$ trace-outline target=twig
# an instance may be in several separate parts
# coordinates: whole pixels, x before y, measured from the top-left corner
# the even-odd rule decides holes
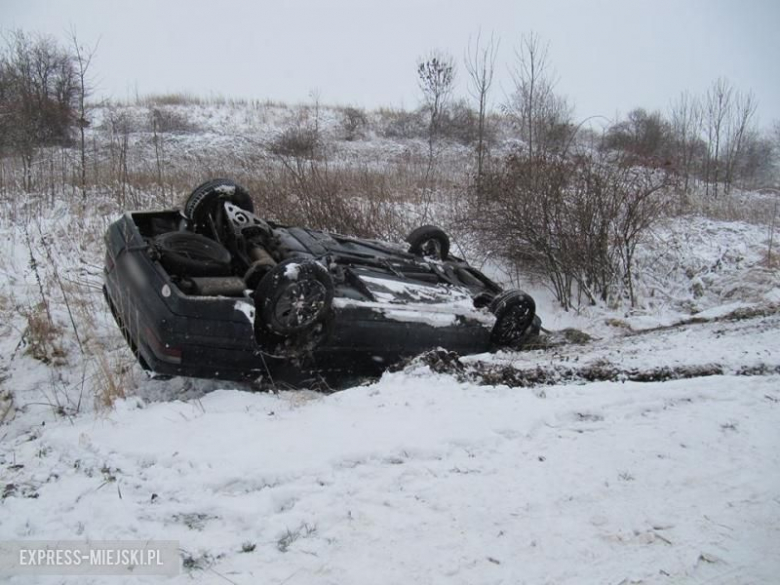
[[[35,258],[31,241],[26,222],[24,225],[24,233],[30,256],[30,266],[34,272],[43,304],[46,312],[49,323],[53,327],[54,325],[46,296],[43,287],[38,268],[37,260]]]
[[[68,296],[65,290],[56,265],[52,256],[51,251],[44,235],[39,220],[36,223],[41,239],[42,246],[52,267],[53,273],[56,281],[62,293],[67,312],[71,323],[78,346],[82,355],[84,354],[84,350],[73,315],[68,298]]]

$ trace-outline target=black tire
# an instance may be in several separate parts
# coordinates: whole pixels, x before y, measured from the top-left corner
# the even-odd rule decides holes
[[[501,347],[508,347],[514,349],[520,349],[530,339],[538,335],[542,320],[535,319],[535,302],[531,296],[519,290],[510,290],[500,294],[491,302],[490,309],[496,316],[496,322],[491,333],[491,339],[494,345]],[[535,323],[537,327],[534,335],[534,327]]]
[[[156,237],[154,241],[154,245],[160,255],[160,261],[169,273],[174,275],[195,277],[202,276],[225,276],[231,273],[231,254],[224,246],[213,240],[204,236],[188,232],[169,232]]]
[[[243,187],[228,179],[216,179],[206,182],[197,187],[186,200],[184,208],[184,215],[194,223],[195,230],[199,231],[207,225],[208,218],[215,210],[219,202],[226,201],[231,203],[250,213],[254,213],[254,205],[248,191]]]
[[[450,247],[450,240],[447,234],[440,228],[430,225],[424,225],[413,230],[405,240],[410,244],[409,253],[419,256],[423,256],[437,260],[447,260]]]
[[[331,276],[325,267],[313,260],[293,258],[280,263],[264,276],[257,287],[255,294],[256,322],[254,327],[262,329],[257,333],[259,338],[264,330],[284,337],[303,333],[314,329],[330,315],[334,291],[334,285]]]

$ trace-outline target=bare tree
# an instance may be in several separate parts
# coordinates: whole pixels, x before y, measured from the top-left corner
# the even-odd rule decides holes
[[[694,173],[697,160],[703,154],[706,147],[701,138],[703,119],[703,112],[701,102],[698,98],[684,91],[672,105],[671,110],[671,130],[675,145],[674,147],[677,171],[682,175],[684,192],[688,192],[691,178]]]
[[[163,162],[165,157],[164,152],[164,138],[162,124],[164,118],[164,114],[160,109],[155,107],[149,112],[153,135],[153,141],[155,153],[155,157],[157,181],[160,189],[161,197],[161,201],[165,201],[166,192],[163,171],[164,166]]]
[[[127,191],[129,180],[128,164],[129,142],[129,137],[131,129],[131,121],[128,112],[111,106],[107,109],[103,127],[107,134],[111,166],[111,175],[113,180],[118,182],[116,194],[120,207],[125,207],[127,202]]]
[[[453,58],[435,50],[426,58],[421,59],[418,63],[417,68],[419,86],[422,92],[428,116],[428,156],[423,193],[424,204],[422,222],[427,220],[430,202],[427,197],[427,191],[431,190],[431,184],[433,180],[435,161],[435,147],[440,137],[442,120],[449,99],[453,89],[455,78],[455,66]]]
[[[455,65],[451,56],[435,51],[426,58],[419,61],[417,66],[419,87],[422,91],[428,115],[428,134],[429,150],[433,151],[434,145],[439,136],[442,118],[448,100],[452,92],[455,78]]]
[[[74,105],[78,91],[75,73],[70,55],[59,46],[52,37],[26,34],[22,31],[12,31],[6,38],[5,54],[0,55],[0,77],[2,84],[0,111],[3,115],[3,141],[6,147],[21,158],[24,170],[24,187],[29,192],[33,186],[33,162],[39,147],[65,145],[70,142],[70,132],[75,112]]]
[[[709,89],[706,96],[705,115],[705,126],[708,146],[709,150],[705,165],[705,180],[707,184],[707,193],[709,196],[711,188],[714,196],[718,196],[718,184],[721,179],[722,150],[728,122],[732,107],[733,88],[726,79],[720,78]]]
[[[753,121],[757,107],[756,97],[750,92],[746,93],[736,92],[733,104],[733,109],[728,131],[728,140],[726,146],[726,154],[724,182],[728,191],[736,179],[740,164],[746,150],[746,146],[752,137]]]
[[[99,41],[92,47],[85,48],[79,41],[74,26],[70,31],[70,40],[74,56],[78,86],[78,117],[77,124],[79,131],[80,171],[80,186],[82,198],[86,198],[87,189],[86,184],[86,157],[85,128],[90,124],[87,101],[94,89],[88,75],[92,61],[96,53]]]
[[[481,33],[478,33],[473,48],[470,39],[469,41],[464,61],[469,78],[468,91],[477,102],[478,106],[478,122],[476,151],[477,155],[477,181],[479,181],[483,173],[484,161],[487,153],[486,130],[486,121],[489,92],[493,83],[495,63],[500,42],[491,35],[485,47],[481,46]]]
[[[556,81],[548,63],[548,45],[544,45],[534,32],[521,37],[521,46],[515,50],[515,68],[511,71],[514,84],[514,92],[511,96],[506,109],[519,127],[521,136],[526,141],[529,157],[533,158],[538,152],[545,152],[568,143],[571,129],[571,109],[565,99],[555,94],[554,89]]]
[[[321,93],[318,88],[314,88],[309,91],[309,96],[313,103],[314,111],[314,125],[313,129],[315,138],[319,143],[320,137],[320,113]]]

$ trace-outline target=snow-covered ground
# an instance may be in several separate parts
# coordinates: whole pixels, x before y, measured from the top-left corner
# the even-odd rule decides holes
[[[91,201],[87,213],[67,204],[0,206],[0,539],[178,539],[184,568],[178,577],[134,579],[136,583],[539,583],[562,584],[702,583],[736,584],[777,583],[780,565],[780,277],[766,265],[766,226],[693,217],[664,220],[637,250],[637,286],[642,308],[598,306],[563,313],[543,286],[519,282],[533,294],[545,327],[563,339],[569,326],[588,332],[592,341],[524,352],[461,357],[431,354],[373,381],[329,395],[307,391],[263,393],[247,385],[180,379],[163,382],[144,378],[101,299],[102,233],[118,209]],[[237,148],[234,134],[269,142],[300,113],[279,106],[189,108],[190,133],[168,137],[167,149],[195,156],[206,148]],[[371,136],[368,140],[339,143],[342,158],[387,160],[425,145]],[[10,583],[114,583],[116,577],[15,578]],[[336,112],[325,109],[321,122],[335,132]],[[500,280],[510,279],[489,262],[483,268]],[[141,125],[150,112],[141,107],[133,114]],[[46,310],[57,327],[47,330]]]
[[[749,298],[699,295],[713,305],[692,317],[665,310],[639,317],[599,312],[562,317],[543,301],[545,323],[592,325],[593,342],[541,350],[460,358],[460,367],[433,368],[418,360],[376,382],[330,395],[307,392],[257,393],[247,386],[183,380],[144,382],[98,298],[99,241],[67,231],[71,218],[64,213],[41,226],[27,225],[33,249],[44,255],[39,233],[55,236],[64,258],[57,271],[62,281],[86,287],[92,328],[81,328],[87,356],[79,355],[63,304],[52,301],[52,312],[63,328],[60,365],[40,363],[18,346],[23,326],[14,308],[37,300],[38,290],[23,229],[8,226],[3,237],[6,311],[3,347],[3,387],[14,391],[14,417],[0,428],[0,539],[178,539],[185,569],[169,582],[294,583],[773,583],[780,572],[780,325],[776,288],[752,289]],[[92,407],[91,389],[108,382],[88,353],[100,348],[130,376],[132,394],[107,409]],[[112,577],[81,577],[57,582],[108,583]],[[53,268],[44,262],[37,268],[48,283]],[[733,262],[720,268],[738,281]],[[11,583],[36,582],[18,576]],[[510,387],[531,380],[532,387]]]
[[[306,393],[257,394],[241,389],[221,389],[186,401],[126,399],[104,414],[64,418],[7,432],[3,442],[4,499],[0,511],[2,539],[178,539],[189,570],[173,581],[217,583],[220,576],[234,583],[439,583],[773,583],[780,568],[780,375],[716,376],[655,383],[597,382],[530,389],[475,385],[415,365],[372,384],[329,395]],[[659,334],[655,341],[682,354],[691,344],[688,330]],[[699,339],[705,347],[722,337],[710,330]],[[779,361],[776,336],[766,358]],[[750,342],[735,331],[732,341]],[[104,582],[81,577],[73,583]],[[777,331],[777,318],[765,324]]]

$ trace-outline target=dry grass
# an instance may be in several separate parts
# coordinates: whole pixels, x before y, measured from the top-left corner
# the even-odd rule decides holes
[[[95,403],[98,408],[111,408],[116,400],[126,398],[135,386],[135,381],[133,375],[133,363],[124,356],[110,355],[104,351],[94,356],[94,361],[96,369],[95,388]]]
[[[747,193],[735,188],[730,193],[721,193],[717,196],[705,195],[704,185],[698,185],[689,192],[677,194],[678,203],[673,211],[678,215],[698,215],[716,220],[729,221],[741,221],[758,225],[767,225],[774,214],[776,202],[772,196],[762,195],[758,196],[754,193]]]
[[[26,354],[43,363],[57,366],[65,364],[66,352],[62,344],[62,329],[50,320],[42,303],[22,312],[26,322],[26,326],[23,336],[23,342]]]
[[[13,418],[15,410],[14,398],[12,393],[9,389],[0,390],[0,424],[1,424]]]

